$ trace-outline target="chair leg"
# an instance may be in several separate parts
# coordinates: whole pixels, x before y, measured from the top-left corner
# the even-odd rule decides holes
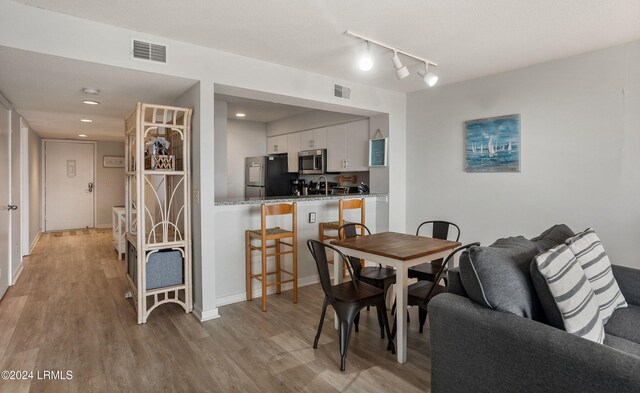
[[[248,301],[252,301],[252,287],[251,266],[251,249],[250,247],[251,243],[250,232],[247,230],[245,234],[246,259],[246,297]]]
[[[279,239],[275,240],[276,263],[276,278],[277,282],[276,289],[276,293],[279,294],[281,293],[281,283],[282,279],[281,272],[281,257],[279,254],[281,250],[280,240]]]
[[[293,284],[293,303],[296,304],[298,303],[298,269],[297,258],[298,254],[297,241],[297,236],[295,233],[292,239],[292,246],[293,250],[292,257],[292,262]]]
[[[427,311],[425,310],[421,307],[419,307],[419,333],[423,333],[423,327],[426,321]]]
[[[386,310],[386,303],[384,300],[376,307],[381,311],[379,314],[382,318],[382,322],[387,333],[388,343],[387,350],[390,350],[394,354],[396,353],[395,346],[393,341],[394,337],[394,333],[390,330]],[[395,329],[395,321],[394,323],[394,331]]]
[[[325,298],[323,304],[320,320],[316,336],[315,337],[313,347],[315,349],[317,349],[318,343],[322,330],[327,307],[328,305],[328,300],[329,299]]]
[[[261,239],[261,253],[262,271],[261,275],[262,281],[261,279],[262,289],[262,301],[261,307],[263,312],[266,312],[267,308],[267,275],[266,252],[266,241],[263,239]]]
[[[360,312],[358,312],[355,317],[354,319],[355,331],[357,333],[359,332],[359,328]]]
[[[383,313],[386,313],[386,304],[385,307],[376,306],[377,315],[379,327],[380,327],[381,339],[384,339],[385,337],[384,327],[383,322]]]

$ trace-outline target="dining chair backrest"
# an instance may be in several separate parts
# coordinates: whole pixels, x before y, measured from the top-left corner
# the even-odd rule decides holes
[[[326,253],[326,249],[329,249],[338,253],[344,264],[346,264],[352,283],[354,286],[358,301],[360,298],[358,290],[357,278],[354,274],[346,256],[334,247],[321,242],[311,239],[307,241],[307,245],[313,258],[314,258],[320,278],[321,285],[325,294],[331,301],[336,300],[332,289],[331,278],[329,272],[328,262]],[[334,261],[334,263],[338,263],[338,261]]]
[[[358,229],[360,229],[361,235],[364,231],[367,235],[371,235],[369,228],[362,224],[358,223],[349,223],[339,227],[338,232],[340,239],[354,238],[358,236]],[[359,276],[362,269],[362,264],[359,258],[349,256],[349,261],[354,272],[355,276]]]
[[[420,236],[420,231],[424,225],[432,224],[432,230],[431,237],[438,239],[445,240],[451,240],[459,241],[460,235],[460,228],[455,224],[451,222],[439,220],[434,220],[430,221],[425,221],[419,225],[416,231],[416,236]],[[452,238],[450,239],[449,234],[450,230],[452,230]]]
[[[456,254],[469,248],[473,246],[480,246],[480,242],[475,242],[457,248],[452,251],[444,260],[438,272],[429,292],[427,294],[425,298],[425,303],[431,298],[434,291],[436,287],[438,282],[441,280],[442,276],[446,270],[447,264],[453,259]]]

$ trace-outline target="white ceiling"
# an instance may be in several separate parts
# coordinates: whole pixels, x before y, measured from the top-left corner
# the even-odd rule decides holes
[[[0,46],[0,88],[3,94],[39,135],[49,138],[67,138],[80,139],[77,134],[86,134],[89,140],[123,140],[124,118],[133,108],[137,102],[151,102],[159,104],[169,104],[197,82],[193,80],[131,70],[24,51]],[[86,87],[101,89],[99,96],[88,96],[81,91]],[[82,103],[83,99],[100,101],[101,105],[87,105]],[[82,118],[92,119],[92,123],[81,123]]]
[[[283,104],[240,97],[221,94],[215,94],[215,99],[221,101],[227,101],[227,119],[251,121],[267,123],[307,112],[313,109]],[[237,113],[243,113],[247,116],[240,118],[235,115]]]
[[[407,92],[426,87],[415,74],[416,64],[409,67],[414,74],[399,82],[393,73],[389,54],[376,51],[376,65],[372,71],[363,74],[354,64],[364,44],[342,34],[348,29],[423,57],[439,64],[437,71],[442,84],[455,82],[492,74],[635,40],[640,38],[640,0],[393,0],[309,0],[303,1],[281,0],[225,0],[186,2],[171,0],[20,0],[23,3],[95,21],[183,41],[388,89]]]

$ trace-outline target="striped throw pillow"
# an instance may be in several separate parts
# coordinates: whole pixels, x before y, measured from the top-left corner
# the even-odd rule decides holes
[[[613,275],[610,261],[600,240],[593,229],[589,228],[583,232],[567,240],[566,242],[582,267],[587,278],[590,282],[599,305],[600,315],[605,325],[606,323],[616,309],[627,307],[627,303]]]
[[[567,244],[561,244],[543,253],[538,255],[534,260],[546,282],[562,317],[565,330],[569,333],[600,343],[604,341],[604,329],[602,320],[599,313],[599,306],[591,286],[575,256]]]

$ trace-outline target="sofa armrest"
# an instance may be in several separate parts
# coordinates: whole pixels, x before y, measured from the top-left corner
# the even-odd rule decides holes
[[[612,271],[623,295],[629,304],[640,306],[640,270],[617,265],[612,265]]]
[[[461,280],[459,268],[458,267],[447,270],[447,292],[452,293],[459,296],[468,297]]]
[[[511,314],[491,310],[462,297],[451,294],[442,294],[435,297],[428,305],[431,343],[431,391],[435,393],[492,392],[506,392],[531,393],[544,391],[551,392],[636,392],[640,392],[640,358],[606,346],[589,341],[544,324]]]

